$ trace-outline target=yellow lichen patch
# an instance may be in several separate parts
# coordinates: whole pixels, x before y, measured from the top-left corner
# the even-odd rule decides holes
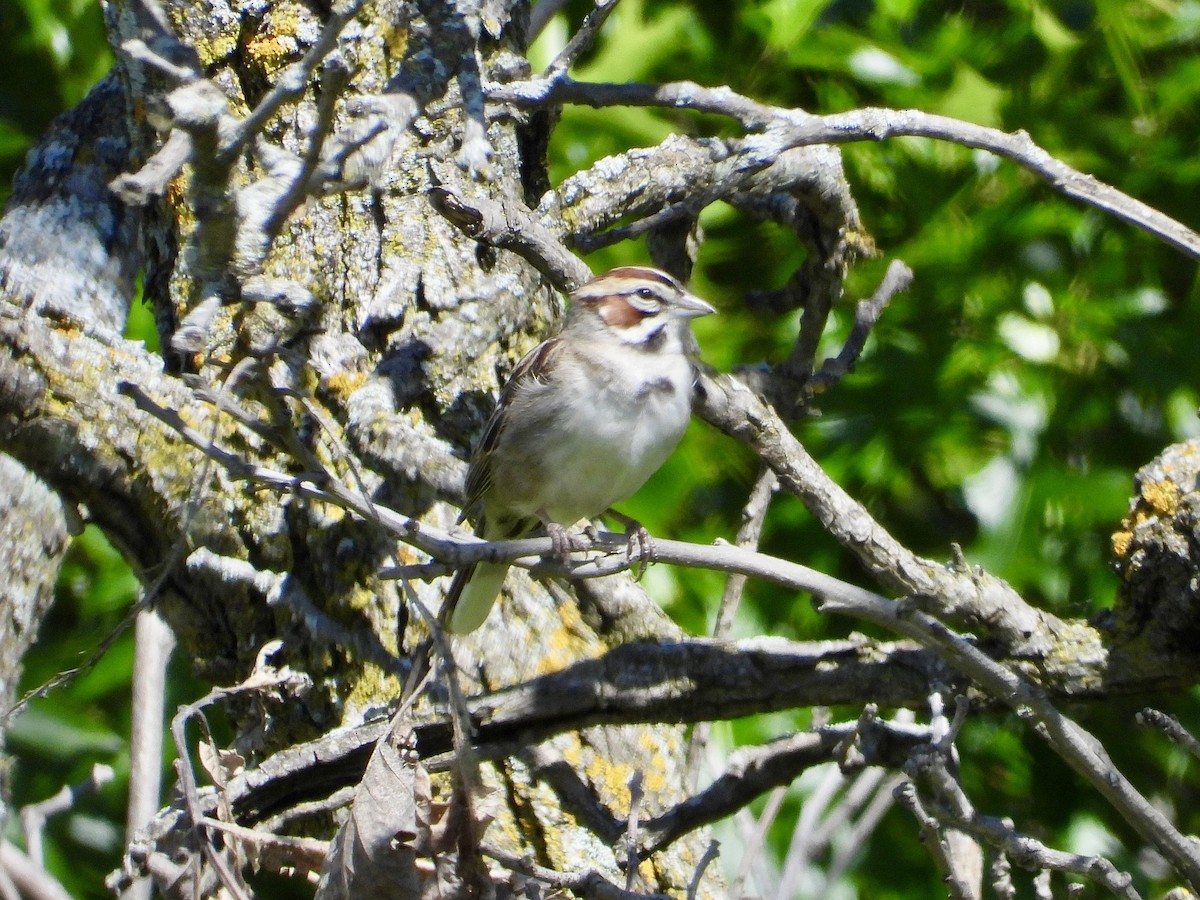
[[[1179,487],[1170,481],[1146,481],[1141,484],[1140,492],[1142,497],[1158,513],[1162,515],[1170,515],[1175,512],[1180,496]]]
[[[645,788],[652,797],[668,789],[668,777],[670,766],[669,757],[679,758],[682,750],[680,743],[681,732],[678,728],[659,731],[644,730],[639,734],[638,743],[645,761],[643,773]]]
[[[651,757],[644,773],[644,785],[647,792],[652,795],[658,795],[667,788],[666,769],[666,761],[661,753],[655,753]]]
[[[567,603],[561,608],[557,626],[547,635],[544,652],[538,660],[534,672],[535,676],[558,671],[582,659],[598,657],[603,648],[598,644],[590,643],[583,638],[583,624],[577,608]]]
[[[266,74],[271,75],[302,51],[297,36],[305,21],[303,6],[285,1],[272,8],[270,15],[264,21],[261,30],[250,39],[246,46],[246,57]]]
[[[1132,532],[1127,530],[1122,530],[1113,534],[1111,539],[1113,555],[1117,557],[1123,557],[1127,554],[1133,538]]]
[[[379,706],[386,700],[400,695],[403,685],[395,676],[388,674],[375,665],[366,663],[357,679],[352,679],[353,687],[346,699],[346,709],[351,710],[360,710]]]
[[[635,771],[632,766],[624,763],[618,763],[593,753],[587,762],[584,772],[590,783],[594,786],[601,801],[618,809],[625,810],[629,808],[631,798],[629,788],[629,783]]]
[[[60,317],[56,316],[52,318],[52,327],[54,331],[69,339],[81,336],[83,332],[81,323],[67,317]]]
[[[399,59],[403,57],[409,41],[409,29],[396,27],[390,23],[386,23],[381,31],[381,36],[389,58],[394,59]]]
[[[339,371],[331,376],[325,381],[324,386],[331,394],[343,401],[347,399],[367,381],[367,373],[355,371]]]
[[[202,65],[207,68],[229,57],[235,52],[237,44],[235,33],[217,32],[213,34],[196,35],[193,45]]]
[[[399,565],[410,565],[417,564],[423,561],[421,557],[407,544],[399,543],[394,551]]]
[[[360,612],[373,609],[378,600],[376,593],[361,585],[354,585],[345,595],[345,605],[348,609]]]
[[[579,769],[582,761],[582,746],[577,735],[570,735],[571,741],[569,745],[562,750],[563,759],[574,769]]]

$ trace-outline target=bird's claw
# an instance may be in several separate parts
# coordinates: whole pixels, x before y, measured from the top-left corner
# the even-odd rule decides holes
[[[573,552],[586,549],[590,546],[590,542],[571,532],[566,528],[556,523],[550,522],[545,526],[552,543],[552,554],[562,561],[567,561]]]
[[[626,538],[627,536],[626,553],[627,561],[633,564],[633,576],[635,581],[640,581],[651,563],[657,561],[657,556],[652,538],[647,529],[640,523],[631,519],[627,524]],[[637,560],[634,564],[634,548],[636,544],[637,550]]]

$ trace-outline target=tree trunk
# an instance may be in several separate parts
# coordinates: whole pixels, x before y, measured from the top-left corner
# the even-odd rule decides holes
[[[277,640],[270,663],[298,674],[305,687],[230,703],[238,750],[251,758],[377,715],[400,697],[407,657],[427,631],[395,584],[375,575],[382,564],[416,562],[411,552],[343,511],[299,496],[251,490],[129,399],[130,384],[216,444],[230,443],[249,463],[295,473],[295,460],[241,431],[183,385],[181,374],[303,438],[303,450],[380,503],[446,527],[457,517],[467,451],[512,363],[550,330],[563,310],[560,297],[530,265],[513,254],[489,252],[448,223],[426,200],[428,188],[449,184],[486,198],[518,198],[532,206],[545,183],[546,117],[494,117],[476,134],[479,74],[498,81],[523,72],[523,5],[483,18],[453,4],[392,2],[369,5],[350,21],[320,76],[333,108],[321,109],[319,88],[280,107],[256,140],[217,164],[205,142],[220,139],[203,125],[191,129],[192,163],[147,205],[121,204],[102,186],[121,171],[133,171],[162,146],[146,117],[163,113],[163,68],[127,59],[87,103],[106,103],[103,115],[60,122],[82,145],[118,128],[134,136],[89,189],[106,203],[71,221],[91,242],[43,242],[30,252],[41,270],[27,282],[5,281],[0,445],[99,525],[133,564],[201,675],[220,685],[249,677],[262,648]],[[489,841],[555,868],[619,872],[613,848],[580,820],[601,813],[623,822],[635,772],[644,787],[643,813],[653,814],[674,802],[683,743],[679,726],[590,728],[521,751],[485,776],[501,801]],[[523,577],[485,627],[455,647],[470,694],[505,685],[602,653],[631,624],[648,638],[674,631],[641,591],[621,583],[625,615],[584,617],[572,602]],[[220,89],[232,123],[248,115],[308,49],[324,24],[315,6],[170,2],[164,9],[179,44],[163,54],[183,66],[198,65]],[[344,163],[370,175],[364,188],[310,200],[282,225],[274,243],[246,224],[270,206],[267,194],[304,158],[319,118],[328,112],[340,123],[381,130]],[[138,271],[155,310],[166,361],[118,337]],[[687,887],[705,842],[697,836],[641,868],[641,886],[654,890]],[[114,3],[107,9],[114,47],[154,31],[141,5]],[[541,779],[565,758],[578,770],[589,809],[571,808]],[[68,176],[45,184],[58,204],[78,198],[80,159],[72,158]],[[435,610],[444,585],[412,582],[416,598]],[[307,396],[307,412],[297,417],[278,397],[285,388]],[[84,252],[94,283],[63,283]],[[29,215],[25,199],[15,197],[5,222]],[[284,575],[272,593],[259,576]],[[172,108],[177,124],[194,112]],[[344,96],[332,86],[347,77]]]

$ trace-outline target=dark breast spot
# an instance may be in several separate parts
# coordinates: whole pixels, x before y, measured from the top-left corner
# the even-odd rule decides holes
[[[666,323],[662,323],[645,337],[641,343],[641,347],[648,351],[656,351],[661,349],[666,340]]]
[[[651,380],[641,386],[637,393],[638,399],[643,399],[657,395],[671,395],[675,393],[676,389],[674,384],[668,377],[663,377]]]

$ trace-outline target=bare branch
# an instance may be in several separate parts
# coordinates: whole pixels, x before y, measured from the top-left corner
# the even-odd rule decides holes
[[[135,657],[132,681],[129,790],[126,812],[126,838],[127,842],[153,818],[161,803],[162,753],[167,667],[176,641],[169,627],[154,609],[146,609],[138,614],[135,629]],[[126,896],[125,900],[150,900],[153,885],[143,878]]]
[[[249,115],[237,124],[219,150],[226,164],[264,129],[268,121],[286,103],[303,93],[317,69],[334,50],[343,30],[363,6],[367,0],[342,0],[333,4],[322,32],[300,61],[280,72],[272,88]]]
[[[856,307],[854,324],[848,337],[837,357],[825,361],[819,372],[814,375],[808,386],[813,393],[823,392],[836,385],[847,374],[853,371],[864,348],[867,338],[893,296],[907,290],[913,279],[913,272],[900,260],[893,260],[879,286],[870,298],[859,302]]]
[[[509,198],[498,201],[483,197],[466,198],[445,185],[428,190],[429,201],[449,221],[469,236],[485,244],[513,251],[525,259],[560,289],[569,290],[588,280],[592,274],[585,264],[574,255],[547,229],[536,220],[531,212],[517,201]]]
[[[178,173],[187,161],[192,151],[191,140],[184,130],[172,130],[163,145],[142,167],[138,172],[122,174],[110,182],[110,186],[126,204],[144,205],[165,193],[168,184]]]
[[[856,725],[828,726],[813,732],[802,732],[759,747],[741,747],[731,754],[726,770],[708,788],[641,826],[643,833],[639,855],[644,859],[687,832],[719,820],[745,806],[754,798],[774,788],[788,786],[804,771],[816,765],[838,759],[846,742],[854,737]],[[876,721],[869,726],[876,730],[870,739],[873,750],[865,764],[899,766],[914,744],[928,739],[928,733],[889,728],[888,723]]]
[[[71,900],[71,896],[57,880],[8,841],[0,841],[0,870],[13,889],[13,900]]]
[[[625,854],[626,883],[624,888],[628,891],[632,891],[636,879],[639,859],[637,849],[639,838],[639,821],[641,804],[644,797],[642,772],[633,772],[628,784],[630,799],[625,838],[627,850]]]
[[[954,900],[977,900],[977,896],[970,886],[957,877],[955,873],[957,867],[953,857],[953,851],[946,830],[938,819],[927,811],[919,796],[915,785],[911,782],[904,782],[896,787],[896,798],[899,804],[909,810],[918,821],[920,840],[925,846],[948,887],[949,895]]]
[[[882,140],[899,136],[929,137],[995,153],[1020,164],[1046,181],[1057,192],[1109,213],[1161,239],[1194,258],[1200,258],[1200,235],[1155,209],[1059,161],[1039,146],[1023,131],[1011,133],[921,111],[868,108],[824,116],[764,105],[724,88],[706,88],[687,81],[664,84],[586,84],[562,77],[487,87],[487,95],[494,102],[534,105],[573,103],[592,106],[650,106],[713,113],[733,118],[749,131],[762,132],[756,145],[763,158],[772,158],[790,147]]]
[[[1128,873],[1120,872],[1105,858],[1053,850],[1037,840],[1016,831],[1012,822],[978,814],[973,808],[956,776],[950,771],[953,750],[949,743],[936,743],[916,749],[905,770],[920,783],[928,786],[933,802],[924,805],[917,795],[917,784],[911,783],[898,790],[898,796],[917,816],[924,830],[939,834],[946,853],[945,861],[953,873],[959,871],[954,848],[954,835],[969,835],[985,841],[1003,853],[1005,857],[1029,869],[1066,872],[1093,880],[1111,892],[1128,900],[1141,900]],[[981,885],[982,869],[972,875],[977,884],[967,885],[956,874],[955,881],[973,898]]]
[[[207,733],[207,723],[202,714],[203,709],[212,704],[240,694],[262,692],[294,681],[299,677],[286,670],[276,671],[266,664],[266,647],[260,654],[257,669],[244,683],[233,688],[215,688],[197,702],[181,706],[172,720],[170,729],[177,753],[176,762],[179,782],[190,827],[196,830],[204,856],[220,878],[221,883],[236,899],[249,900],[246,886],[241,877],[238,866],[231,866],[227,855],[231,848],[220,849],[213,844],[205,824],[208,807],[202,802],[186,736],[186,729],[189,719],[195,718]],[[221,804],[229,803],[228,791],[222,790],[220,797]]]
[[[485,85],[485,95],[490,102],[526,106],[550,106],[570,103],[598,108],[610,106],[647,106],[689,110],[726,116],[736,119],[747,131],[759,131],[779,122],[783,111],[738,94],[727,87],[709,88],[690,82],[676,82],[661,84],[628,83],[616,84],[585,83],[563,76],[552,78],[536,78],[521,82]]]
[[[687,900],[695,900],[706,869],[719,855],[719,843],[715,840],[711,840],[703,856],[697,865],[695,874],[688,888]]]
[[[768,833],[776,818],[787,794],[786,787],[777,787],[769,793],[761,814],[756,817],[751,814],[749,810],[742,809],[739,813],[748,819],[748,827],[743,830],[742,858],[731,886],[731,893],[735,896],[744,896],[744,886],[752,873],[765,845]]]
[[[970,821],[957,823],[959,827],[976,835],[1004,853],[1006,857],[1026,868],[1049,870],[1069,873],[1094,881],[1115,895],[1130,900],[1141,900],[1141,896],[1133,885],[1133,880],[1129,873],[1120,871],[1108,860],[1098,856],[1089,856],[1052,849],[1036,839],[1016,831],[1010,821],[977,815]]]
[[[1095,788],[1136,831],[1149,842],[1194,886],[1200,885],[1200,847],[1179,832],[1164,814],[1142,795],[1117,768],[1096,738],[1056,709],[1043,691],[1013,670],[989,658],[970,641],[950,631],[942,622],[906,603],[875,602],[843,604],[839,601],[822,603],[822,611],[843,613],[873,622],[910,637],[938,653],[984,689],[1034,725],[1034,730],[1082,777]]]
[[[770,501],[778,485],[777,477],[768,469],[764,469],[759,476],[742,511],[742,522],[736,537],[736,546],[747,549],[756,549]],[[713,628],[713,637],[719,640],[727,638],[732,629],[736,612],[742,597],[747,579],[746,575],[730,574],[727,578]],[[711,724],[699,722],[695,727],[689,744],[685,763],[686,783],[694,788],[711,732]]]
[[[776,412],[731,375],[702,379],[698,415],[752,449],[779,476],[781,487],[800,498],[822,525],[888,589],[928,599],[941,616],[993,635],[1012,648],[1027,647],[1035,656],[1042,655],[1037,649],[1048,637],[1062,633],[1068,626],[1050,614],[1026,604],[1007,584],[980,570],[944,566],[919,557],[900,544],[870,514],[827,475],[792,434]]]

